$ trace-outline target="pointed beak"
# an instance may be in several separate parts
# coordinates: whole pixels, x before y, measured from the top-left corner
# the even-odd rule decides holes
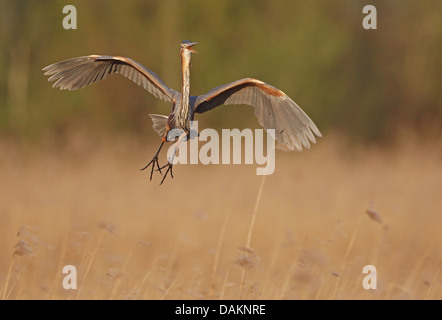
[[[192,43],[189,47],[188,45],[188,50],[192,53],[199,53],[191,47],[195,46],[194,45],[198,44],[198,42],[196,42]]]

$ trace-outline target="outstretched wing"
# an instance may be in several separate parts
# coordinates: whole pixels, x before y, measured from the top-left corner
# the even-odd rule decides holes
[[[107,78],[109,74],[117,73],[122,75],[131,80],[148,91],[154,96],[167,102],[171,102],[177,93],[176,91],[165,85],[161,78],[153,72],[133,60],[129,58],[117,56],[97,55],[89,55],[75,58],[56,63],[43,68],[44,74],[51,76],[47,81],[55,81],[53,86],[65,90],[76,90],[85,87],[90,84]]]
[[[247,78],[214,88],[206,94],[198,96],[195,101],[194,112],[201,113],[208,111],[220,105],[245,104],[255,107],[254,113],[260,124],[266,129],[275,129],[276,139],[283,145],[291,150],[302,150],[302,145],[306,148],[310,147],[309,141],[316,143],[315,135],[321,137],[322,135],[314,123],[302,109],[282,91],[274,87],[259,80],[251,78]]]

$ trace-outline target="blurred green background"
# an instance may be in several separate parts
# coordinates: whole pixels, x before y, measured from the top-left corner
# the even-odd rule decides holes
[[[50,138],[61,141],[73,131],[81,129],[120,133],[125,132],[148,139],[159,139],[152,129],[148,113],[168,114],[171,105],[158,100],[125,78],[116,76],[78,91],[69,92],[52,89],[41,69],[45,66],[66,59],[89,54],[107,54],[131,57],[155,72],[172,88],[180,90],[179,43],[185,39],[200,42],[196,48],[200,53],[192,58],[191,94],[201,94],[216,86],[245,77],[256,77],[283,90],[311,116],[323,133],[336,131],[357,141],[387,142],[401,132],[412,132],[421,139],[441,136],[442,104],[441,100],[442,76],[442,0],[390,0],[386,1],[330,0],[289,1],[261,0],[240,0],[206,1],[188,0],[134,1],[98,0],[56,1],[0,0],[0,135],[23,141],[37,141]],[[228,106],[200,116],[204,127],[244,128],[257,125],[251,107]],[[377,7],[378,30],[364,30],[362,9],[367,3]],[[77,8],[78,30],[64,30],[62,8],[69,3]]]

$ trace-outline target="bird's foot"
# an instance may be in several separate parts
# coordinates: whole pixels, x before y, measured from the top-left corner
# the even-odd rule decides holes
[[[161,169],[165,167],[160,167],[159,164],[158,159],[158,155],[156,154],[152,159],[146,166],[139,170],[141,170],[142,171],[146,169],[150,166],[152,165],[151,169],[150,180],[151,182],[153,174],[156,165],[157,169],[156,171],[159,171],[161,175],[162,174]],[[163,179],[164,181],[164,178]]]
[[[159,170],[166,168],[167,166],[167,169],[160,184],[160,185],[163,184],[163,183],[166,178],[168,173],[170,172],[170,175],[173,180],[173,171],[172,173],[173,164],[172,164],[168,162],[168,163],[160,168],[159,168],[156,170],[162,172]]]

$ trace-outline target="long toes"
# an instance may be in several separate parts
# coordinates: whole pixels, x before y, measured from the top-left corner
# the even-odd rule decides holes
[[[167,176],[167,171],[160,183],[160,185],[162,185]]]
[[[144,167],[139,170],[142,171],[148,168],[151,163],[150,163]]]
[[[153,163],[155,163],[155,160],[157,163],[158,159],[154,157],[146,166],[140,169],[140,171],[142,171],[146,169]]]
[[[166,178],[168,173],[170,172],[170,175],[173,180],[173,175],[172,171],[173,165],[169,163],[168,164],[163,167],[163,168],[167,166],[169,167],[167,169],[160,184],[161,185],[162,185]]]
[[[157,169],[158,172],[159,170],[160,174],[162,174],[161,169],[159,165],[159,163],[160,162],[156,161]]]
[[[154,167],[153,165],[152,167],[150,177],[150,181],[152,181],[153,173],[154,169],[153,171]]]

